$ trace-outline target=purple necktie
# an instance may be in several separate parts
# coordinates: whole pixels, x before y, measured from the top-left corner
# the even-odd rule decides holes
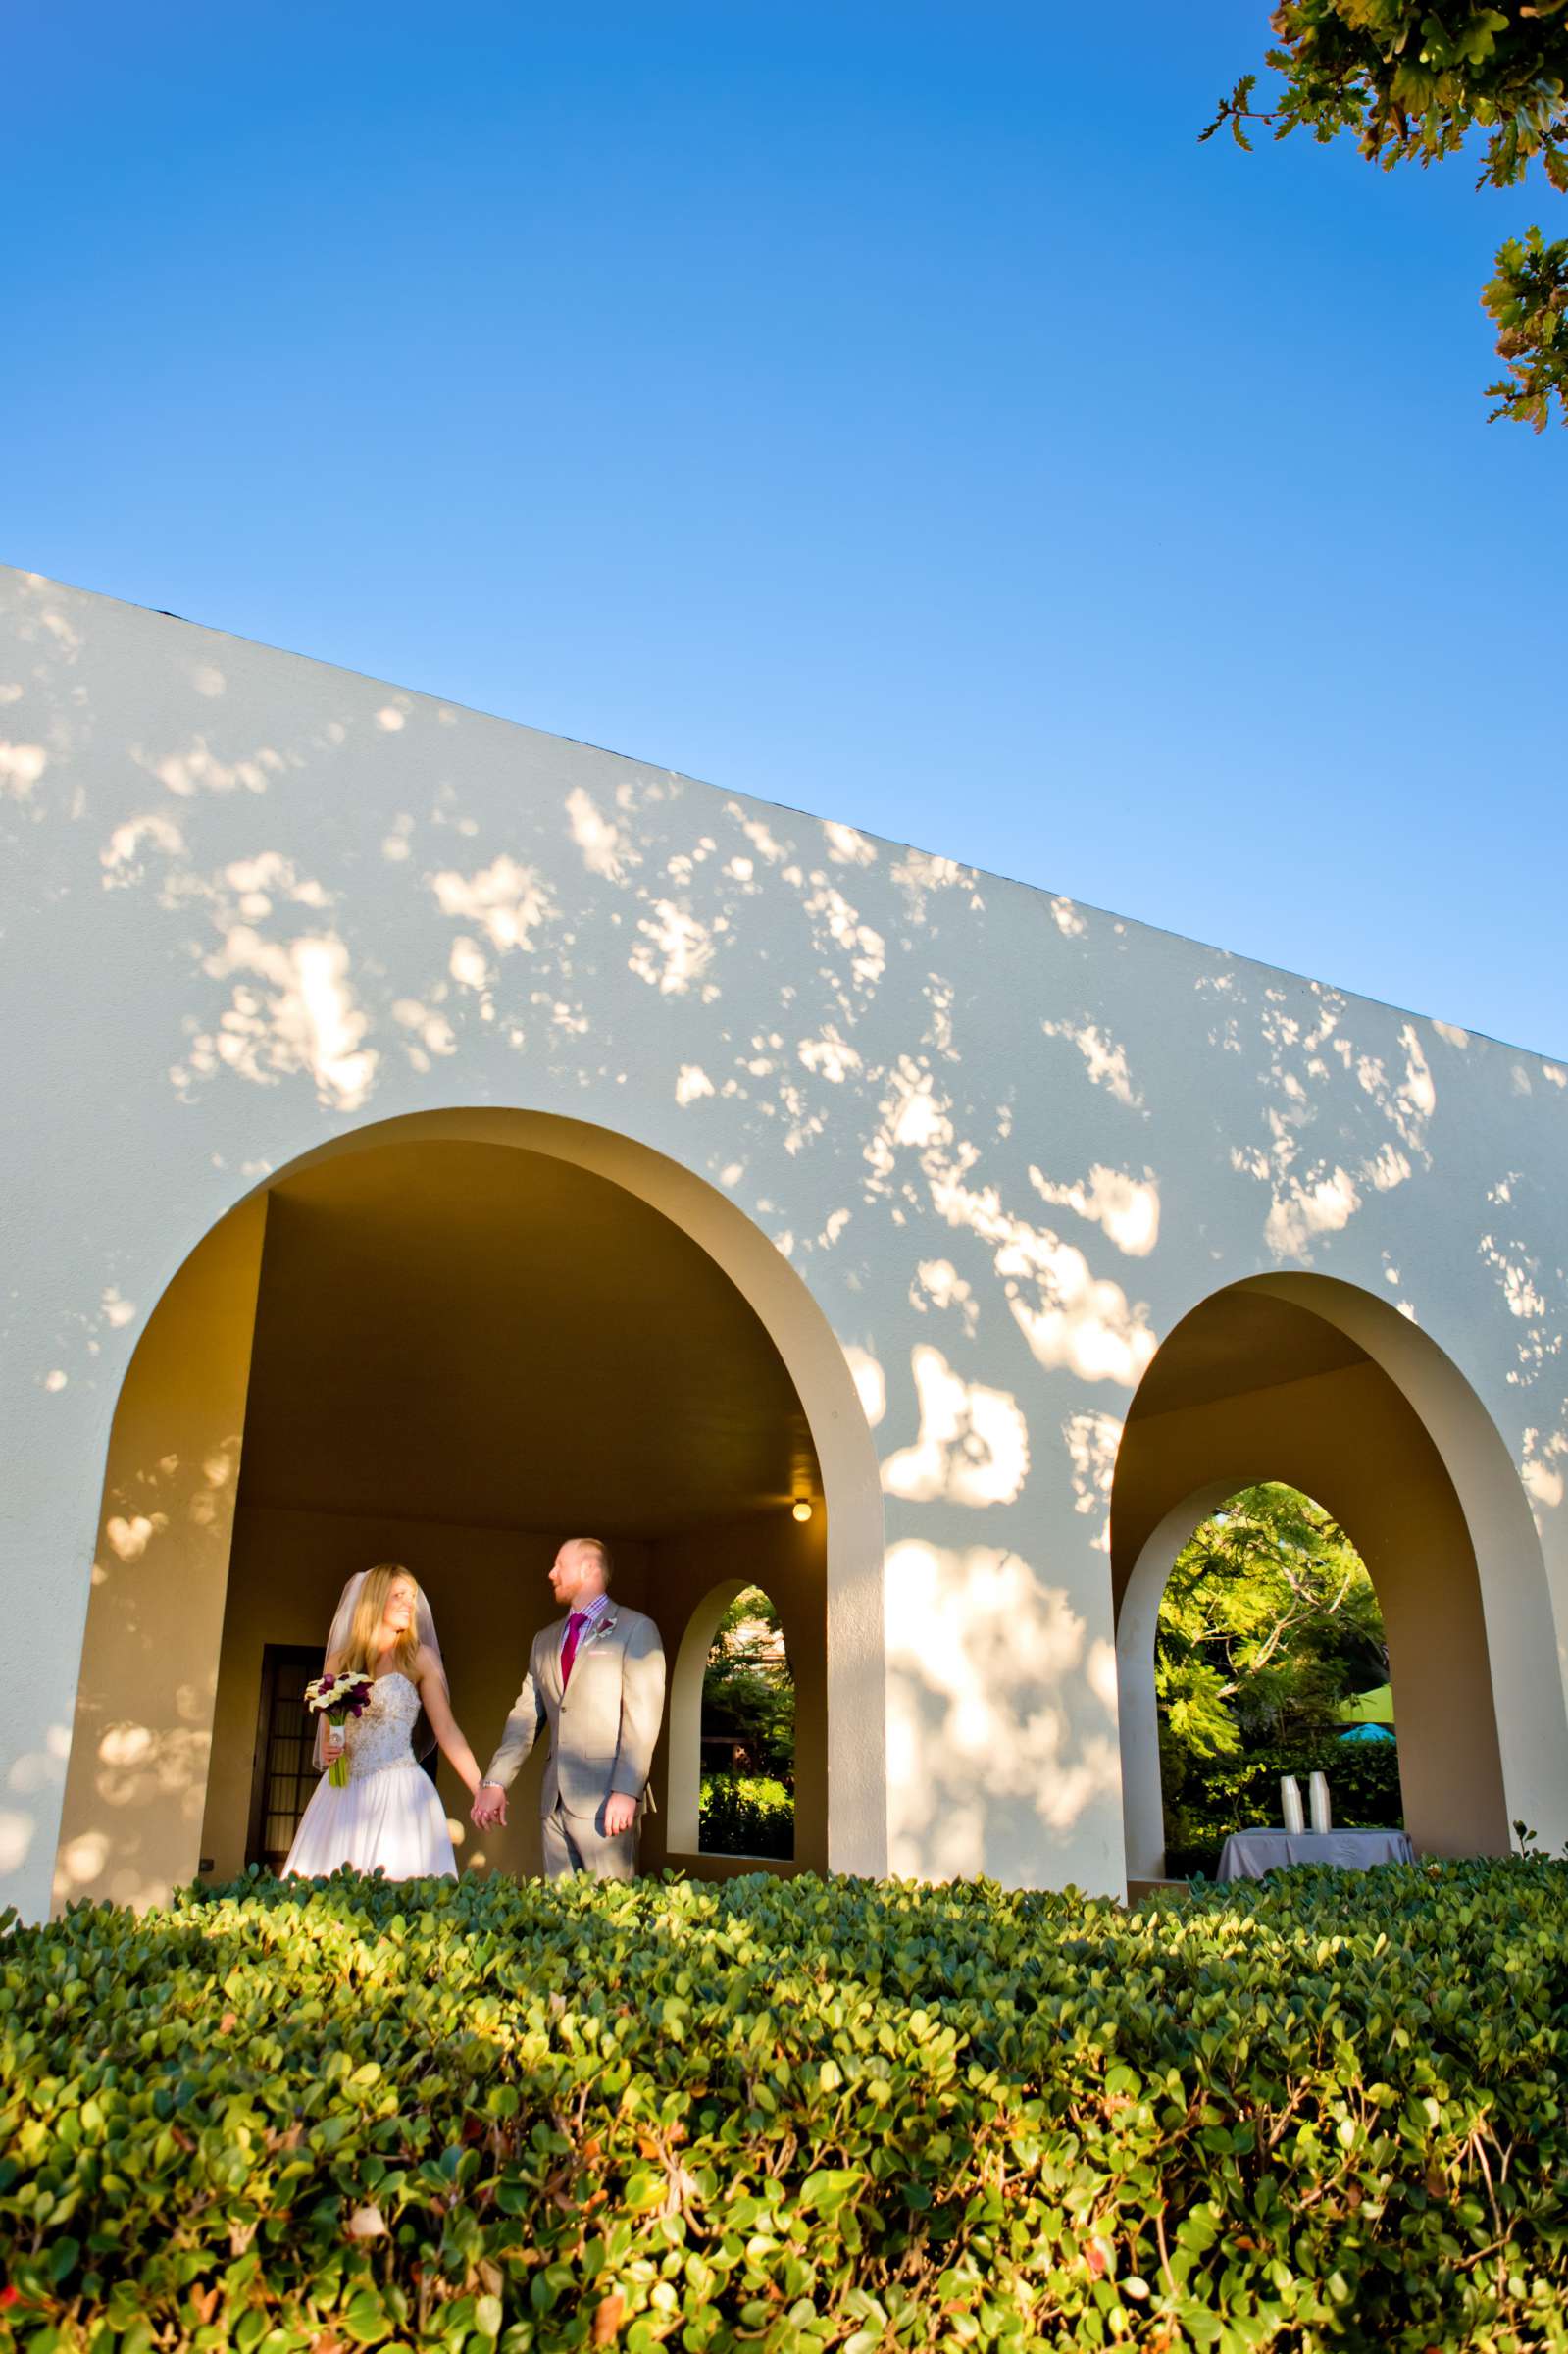
[[[569,1681],[586,1613],[573,1612],[569,1616],[566,1636],[561,1655],[561,1672],[564,1691]]]

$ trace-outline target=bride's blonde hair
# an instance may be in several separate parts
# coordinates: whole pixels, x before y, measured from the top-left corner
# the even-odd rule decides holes
[[[397,1580],[406,1580],[414,1591],[415,1614],[409,1626],[399,1633],[389,1653],[391,1667],[413,1679],[420,1647],[419,1621],[424,1610],[424,1597],[416,1577],[402,1564],[382,1563],[368,1569],[355,1604],[348,1638],[340,1663],[341,1669],[375,1674],[379,1655],[379,1639],[390,1591]]]

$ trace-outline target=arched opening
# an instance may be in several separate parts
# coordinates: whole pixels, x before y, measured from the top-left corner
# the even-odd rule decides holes
[[[736,1592],[721,1615],[705,1664],[701,1702],[699,1849],[704,1853],[793,1860],[794,1851],[794,1792],[797,1725],[796,1681],[784,1615],[770,1593],[754,1582]]]
[[[293,1766],[291,1676],[319,1646],[342,1577],[377,1559],[404,1560],[432,1595],[460,1720],[482,1760],[516,1692],[533,1630],[556,1615],[543,1575],[563,1534],[597,1533],[615,1545],[617,1593],[659,1622],[672,1663],[720,1561],[766,1561],[770,1583],[790,1593],[795,1645],[818,1704],[802,1711],[802,1746],[810,1749],[798,1864],[827,1866],[829,1751],[846,1802],[835,1848],[842,1868],[882,1869],[885,1852],[880,1622],[881,1500],[874,1454],[842,1354],[799,1279],[732,1204],[674,1164],[606,1132],[530,1114],[444,1114],[361,1132],[282,1172],[205,1239],[167,1291],[132,1361],[115,1418],[59,1852],[57,1892],[149,1903],[200,1869],[223,1877],[285,1843]],[[521,1780],[506,1834],[481,1845],[468,1829],[462,1860],[515,1870],[537,1867],[537,1760]],[[671,1833],[668,1737],[657,1760],[642,1864],[707,1867]],[[440,1782],[454,1822],[467,1813],[445,1767]]]
[[[1506,1852],[1514,1816],[1560,1839],[1568,1804],[1568,1739],[1556,1678],[1555,1634],[1539,1544],[1512,1463],[1479,1401],[1442,1352],[1390,1305],[1332,1278],[1293,1274],[1250,1280],[1211,1296],[1175,1327],[1149,1364],[1127,1419],[1113,1485],[1111,1533],[1121,1708],[1127,1872],[1134,1883],[1165,1876],[1153,1644],[1156,1616],[1174,1562],[1194,1530],[1228,1497],[1263,1479],[1285,1480],[1320,1502],[1347,1533],[1371,1574],[1382,1609],[1391,1666],[1405,1824],[1418,1849],[1438,1855]]]
[[[1326,1776],[1334,1823],[1338,1828],[1403,1828],[1386,1633],[1375,1586],[1346,1532],[1321,1505],[1288,1483],[1267,1480],[1231,1495],[1193,1530],[1174,1561],[1155,1619],[1155,1659],[1167,1872],[1176,1878],[1214,1874],[1228,1834],[1280,1821],[1280,1778],[1290,1773],[1305,1791],[1314,1771]]]
[[[710,1589],[692,1612],[672,1667],[669,1724],[669,1835],[673,1845],[704,1855],[704,1868],[714,1874],[767,1868],[823,1868],[826,1793],[819,1777],[823,1747],[812,1731],[824,1702],[815,1654],[801,1635],[822,1536],[793,1522],[797,1542],[790,1555],[776,1543],[765,1558],[747,1557],[748,1577],[729,1577]],[[767,1691],[774,1662],[787,1666],[786,1688]],[[780,1789],[787,1788],[788,1810],[780,1804]]]

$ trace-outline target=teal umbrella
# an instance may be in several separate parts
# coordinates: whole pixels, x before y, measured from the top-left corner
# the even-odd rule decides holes
[[[1394,1743],[1395,1734],[1384,1725],[1369,1722],[1356,1725],[1338,1736],[1339,1743]]]

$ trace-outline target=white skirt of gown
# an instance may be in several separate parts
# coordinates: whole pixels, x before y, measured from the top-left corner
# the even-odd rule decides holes
[[[417,1761],[410,1743],[420,1705],[416,1686],[396,1670],[378,1679],[365,1713],[345,1726],[349,1780],[343,1788],[332,1787],[325,1771],[308,1804],[283,1868],[284,1876],[325,1877],[344,1867],[369,1874],[379,1868],[389,1880],[457,1875],[455,1851],[435,1785]]]

